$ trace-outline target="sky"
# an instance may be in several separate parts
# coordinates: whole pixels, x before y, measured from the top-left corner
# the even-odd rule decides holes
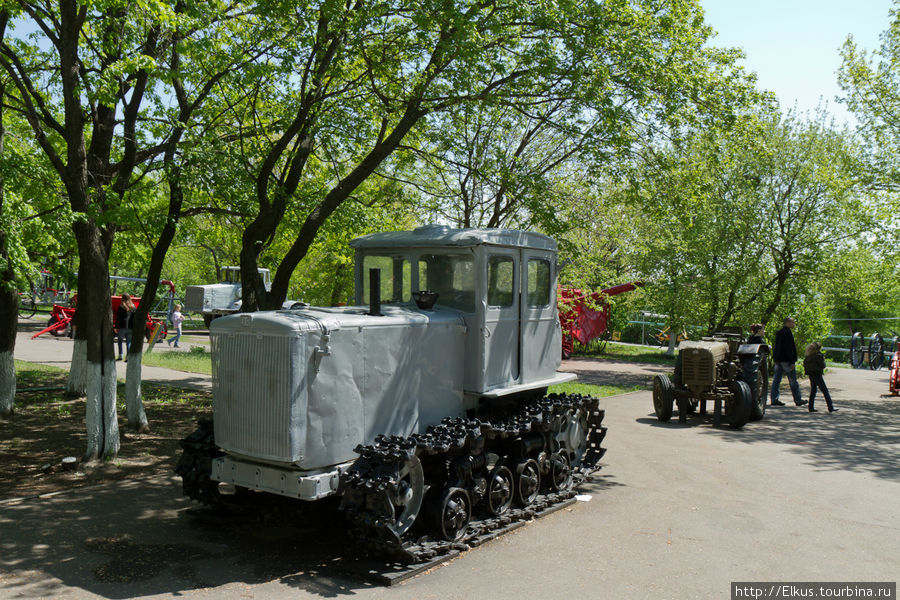
[[[840,94],[836,73],[841,63],[839,51],[848,35],[852,35],[858,46],[872,51],[879,46],[879,34],[889,27],[889,11],[893,4],[890,0],[756,0],[752,2],[737,0],[699,0],[706,13],[706,21],[718,34],[712,41],[713,46],[742,48],[746,55],[744,66],[758,75],[758,87],[772,91],[778,96],[782,109],[797,107],[801,111],[814,111],[822,98],[838,122],[852,121],[843,105],[837,103],[834,98]]]

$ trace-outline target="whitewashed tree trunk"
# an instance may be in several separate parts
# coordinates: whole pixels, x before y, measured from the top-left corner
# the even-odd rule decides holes
[[[76,338],[74,342],[67,385],[67,395],[74,397],[81,397],[86,395],[87,391],[87,344],[86,340]]]
[[[142,433],[148,433],[150,430],[142,402],[141,390],[142,372],[142,352],[128,353],[128,361],[126,371],[126,412],[128,429]]]
[[[14,356],[13,352],[4,352],[0,354],[0,416],[9,416],[13,414],[16,384],[14,360]]]
[[[102,366],[98,363],[89,363],[86,368],[87,374],[86,415],[87,437],[87,448],[84,459],[87,462],[98,459],[114,458],[117,454],[120,446],[116,404],[116,368],[114,360],[106,360]]]
[[[677,336],[675,332],[674,328],[670,327],[670,330],[668,343],[668,347],[666,355],[670,356],[674,356],[676,350]]]

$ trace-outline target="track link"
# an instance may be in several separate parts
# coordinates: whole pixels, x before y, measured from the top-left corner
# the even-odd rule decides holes
[[[183,493],[192,499],[206,505],[217,505],[221,500],[218,488],[219,482],[211,479],[212,467],[212,460],[224,454],[215,444],[213,423],[212,419],[202,419],[198,422],[198,429],[180,441],[183,452],[175,469],[176,474],[182,477]]]

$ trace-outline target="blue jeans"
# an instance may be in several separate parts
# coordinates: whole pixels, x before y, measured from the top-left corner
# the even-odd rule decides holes
[[[813,410],[816,393],[817,388],[821,390],[824,396],[829,411],[833,410],[832,400],[828,389],[824,382],[824,378],[822,374],[809,374],[811,389],[809,401],[809,410]]]
[[[779,388],[782,376],[786,375],[788,379],[790,388],[795,404],[800,405],[802,402],[800,388],[796,376],[796,371],[793,363],[783,362],[775,362],[770,398],[772,403],[778,402],[780,392]]]
[[[132,336],[132,329],[119,329],[117,337],[117,344],[118,354],[120,358],[124,356],[123,353],[122,346],[124,340],[126,348],[126,352],[130,348]]]

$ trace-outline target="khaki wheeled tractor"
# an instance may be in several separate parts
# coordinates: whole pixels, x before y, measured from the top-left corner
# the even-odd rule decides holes
[[[688,413],[695,413],[699,405],[701,415],[706,414],[706,401],[714,401],[714,425],[720,425],[723,417],[732,428],[740,428],[749,421],[760,420],[764,417],[768,387],[767,344],[745,344],[738,334],[717,334],[702,341],[684,341],[679,346],[674,375],[672,379],[665,375],[656,375],[653,385],[653,399],[655,412],[659,421],[667,422],[672,418],[674,404],[678,406],[679,423],[686,423]]]

